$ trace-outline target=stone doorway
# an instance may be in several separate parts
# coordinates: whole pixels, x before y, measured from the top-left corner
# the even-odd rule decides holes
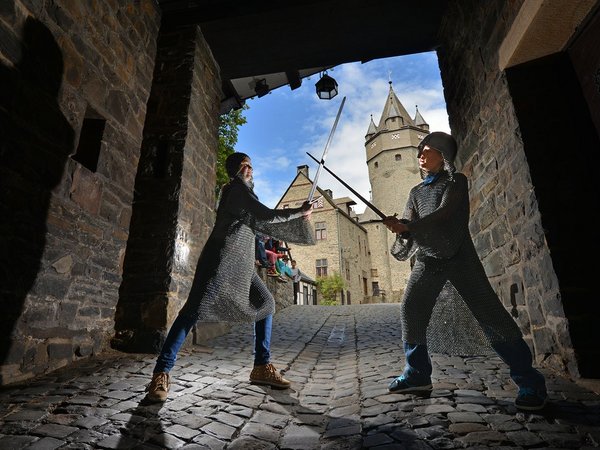
[[[599,220],[591,218],[591,213],[597,206],[598,189],[593,176],[598,166],[600,143],[579,79],[584,75],[574,66],[572,56],[568,50],[518,65],[506,70],[507,78],[522,136],[525,151],[541,215],[544,233],[559,282],[562,301],[581,377],[600,378],[600,367],[595,363],[600,356],[597,344],[600,340],[595,322],[600,312],[600,305],[595,299],[594,278],[595,257],[591,252],[591,245],[596,238]],[[590,212],[587,221],[571,220],[586,211]],[[532,316],[532,323],[535,327],[536,318]],[[541,309],[550,307],[542,304]]]

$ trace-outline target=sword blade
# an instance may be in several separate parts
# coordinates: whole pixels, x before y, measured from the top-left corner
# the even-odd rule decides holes
[[[384,220],[387,216],[376,207],[372,203],[367,200],[349,185],[332,171],[322,163],[322,167],[328,172],[337,180],[347,188],[363,202],[378,215]],[[310,157],[317,162],[319,162],[314,156],[307,152]]]
[[[342,111],[346,98],[344,95],[335,119],[333,127],[330,133],[320,162],[315,176],[307,201],[312,201],[317,185],[318,180],[320,175],[321,169],[324,164],[326,156],[328,152],[331,141],[334,134]]]

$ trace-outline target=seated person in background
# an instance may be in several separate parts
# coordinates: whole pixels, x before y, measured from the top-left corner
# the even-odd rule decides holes
[[[256,233],[258,234],[255,237],[255,255],[256,265],[263,268],[268,268],[273,266],[268,261],[264,242],[264,235]]]
[[[268,237],[265,241],[265,246],[266,250],[271,251],[277,253],[285,253],[289,251],[291,249],[284,246],[282,241],[275,239],[271,237]]]
[[[274,240],[274,244],[276,249],[278,253],[288,253],[291,249],[285,246],[283,241],[278,240]]]
[[[281,276],[281,273],[277,269],[277,258],[284,255],[282,253],[278,253],[276,250],[275,240],[271,237],[265,236],[264,241],[265,247],[265,251],[269,266],[267,271],[267,275],[277,277]]]
[[[266,250],[274,252],[276,252],[276,248],[275,241],[272,237],[268,236],[266,236],[264,241]]]
[[[276,266],[277,272],[279,272],[281,280],[286,282],[288,281],[284,276],[284,275],[290,278],[293,278],[293,275],[291,269],[287,264],[288,258],[286,255],[282,255],[284,256],[279,256],[276,261]]]

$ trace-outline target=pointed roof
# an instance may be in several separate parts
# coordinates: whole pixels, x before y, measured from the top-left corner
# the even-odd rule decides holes
[[[418,105],[416,105],[416,113],[414,121],[416,126],[428,125],[428,124],[420,113],[418,109]]]
[[[379,124],[377,128],[380,129],[385,126],[385,123],[388,118],[395,117],[403,117],[405,125],[415,125],[412,119],[402,104],[397,97],[392,87],[392,83],[393,82],[389,81],[390,89],[389,87],[389,92],[381,117]]]
[[[388,112],[388,117],[399,117],[400,115],[396,109],[395,105],[392,103]]]
[[[373,117],[371,113],[371,117],[369,126],[368,130],[366,134],[366,137],[368,137],[376,133],[377,133],[377,128],[373,120]]]

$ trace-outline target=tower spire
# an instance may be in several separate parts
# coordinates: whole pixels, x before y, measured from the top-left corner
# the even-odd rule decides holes
[[[371,138],[370,137],[377,133],[377,128],[373,120],[373,115],[371,114],[370,122],[367,133],[365,137],[367,140]]]
[[[423,128],[427,130],[429,129],[429,125],[425,120],[421,114],[418,109],[418,105],[416,105],[416,112],[414,120],[415,125],[418,127]]]
[[[377,129],[379,130],[385,127],[388,119],[400,117],[402,120],[400,121],[401,125],[399,126],[415,125],[409,114],[396,95],[392,86],[392,82],[390,78],[389,83],[389,91]]]
[[[394,91],[391,73],[388,70],[388,91],[385,99],[382,98],[383,108],[378,127],[374,123],[372,114],[370,121],[369,129],[364,145],[370,185],[369,201],[383,211],[398,211],[398,205],[406,205],[411,188],[421,181],[420,173],[416,167],[415,157],[421,137],[429,132],[423,128],[415,126],[412,118],[399,100]],[[392,294],[392,298],[399,300],[410,274],[410,263],[399,263],[387,252],[372,251],[371,258],[372,278],[381,290]],[[379,216],[368,207],[360,216],[359,223],[367,229],[370,249],[389,248],[389,234],[383,233],[379,224]]]

